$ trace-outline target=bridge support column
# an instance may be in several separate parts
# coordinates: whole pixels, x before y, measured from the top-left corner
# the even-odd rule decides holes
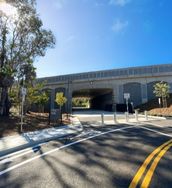
[[[170,93],[172,93],[172,83],[169,83],[170,89]]]
[[[55,105],[54,107],[55,99],[55,89],[53,89],[51,90],[51,94],[50,105],[51,109],[54,109]]]
[[[117,85],[114,89],[113,87],[112,100],[112,111],[115,112],[116,112],[116,105],[119,101],[118,102],[119,96],[119,88]]]
[[[69,91],[67,97],[67,111],[68,113],[72,113],[72,93],[73,92]]]
[[[147,84],[146,83],[142,83],[141,86],[142,102],[142,103],[146,103],[148,101],[147,88]]]
[[[112,99],[112,111],[115,112],[116,112],[116,104],[114,91],[113,90]]]
[[[118,103],[124,103],[124,86],[123,85],[119,85],[118,88]]]

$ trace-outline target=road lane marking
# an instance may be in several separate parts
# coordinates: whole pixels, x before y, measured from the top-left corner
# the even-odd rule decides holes
[[[135,175],[131,183],[130,184],[129,188],[136,188],[140,180],[146,169],[150,163],[152,159],[153,159],[155,155],[159,153],[164,147],[168,146],[168,144],[172,144],[172,139],[168,141],[163,144],[157,148],[146,158],[144,162]]]
[[[155,132],[156,133],[164,136],[171,137],[172,139],[172,135],[168,134],[158,131],[145,127],[140,126],[140,128],[151,131],[151,132]]]
[[[45,143],[38,144],[33,146],[19,151],[9,154],[8,154],[4,156],[0,157],[0,162],[3,160],[7,159],[11,158],[9,159],[14,159],[18,158],[22,156],[33,152],[33,148],[36,147],[41,146],[47,144],[47,142],[43,142]]]
[[[15,169],[24,165],[37,159],[45,156],[55,152],[57,151],[68,147],[74,145],[85,141],[96,137],[110,133],[111,133],[123,130],[132,128],[137,127],[139,126],[137,125],[133,126],[129,126],[121,128],[115,129],[113,129],[109,131],[100,133],[96,135],[91,136],[77,141],[69,143],[69,144],[64,145],[60,147],[49,151],[34,157],[24,161],[16,165],[10,167],[2,171],[0,171],[0,176],[1,176],[6,173]]]
[[[158,164],[161,159],[165,154],[172,146],[172,142],[171,144],[169,144],[164,148],[160,151],[160,152],[156,157],[150,167],[144,178],[144,179],[141,185],[141,188],[148,188],[150,183],[155,170]]]
[[[147,122],[148,125],[152,125],[156,127],[158,127],[165,128],[165,127],[151,122]]]

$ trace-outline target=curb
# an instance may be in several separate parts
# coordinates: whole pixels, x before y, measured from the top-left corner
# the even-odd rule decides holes
[[[51,141],[52,140],[64,138],[72,135],[76,135],[78,133],[76,132],[77,133],[72,133],[61,136],[55,136],[50,138],[46,138],[38,141],[32,141],[31,143],[27,143],[16,147],[5,150],[2,150],[0,153],[0,157],[2,157],[11,153],[17,152],[17,151],[25,149],[30,147],[32,148],[36,145],[38,145],[42,143]]]
[[[148,115],[148,118],[152,118],[156,120],[157,119],[162,120],[166,120],[168,118],[159,116],[154,116]],[[139,114],[139,116],[145,117],[145,115]]]
[[[0,157],[2,157],[11,153],[17,152],[17,151],[25,149],[30,147],[32,148],[36,145],[38,145],[42,143],[51,141],[52,140],[64,138],[69,136],[76,135],[78,133],[82,132],[83,128],[82,130],[82,125],[78,119],[79,118],[74,117],[77,119],[74,124],[72,120],[72,124],[67,126],[63,126],[63,128],[66,127],[71,128],[69,129],[75,130],[75,133],[70,133],[62,135],[54,136],[53,136],[49,138],[44,138],[37,141],[31,141],[25,144],[20,145],[9,149],[1,150],[0,153]],[[75,127],[75,128],[73,127],[74,125]],[[78,130],[76,128],[77,126]]]

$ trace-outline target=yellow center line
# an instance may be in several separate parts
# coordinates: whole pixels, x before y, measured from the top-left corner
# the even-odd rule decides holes
[[[163,149],[161,151],[158,155],[154,160],[152,164],[151,165],[151,166],[145,176],[143,181],[141,185],[141,188],[146,188],[148,187],[150,183],[155,170],[160,160],[170,148],[171,146],[172,148],[172,143],[168,145]]]
[[[166,142],[157,148],[146,158],[144,162],[135,175],[131,183],[130,184],[129,188],[136,188],[136,187],[140,180],[147,167],[156,154],[160,152],[160,150],[164,148],[166,146],[172,142],[172,140],[170,140]]]

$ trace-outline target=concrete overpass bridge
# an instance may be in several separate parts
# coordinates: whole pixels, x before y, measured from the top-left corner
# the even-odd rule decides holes
[[[172,64],[165,64],[161,65],[157,65],[138,67],[134,67],[108,70],[89,72],[73,74],[41,78],[38,79],[39,82],[46,81],[45,89],[51,90],[51,108],[56,108],[55,99],[55,94],[58,92],[64,92],[64,94],[68,100],[65,106],[64,111],[72,112],[72,97],[90,97],[91,101],[91,107],[94,109],[106,110],[110,109],[114,109],[116,104],[124,104],[125,102],[123,94],[126,93],[130,93],[130,102],[133,102],[134,106],[144,103],[154,98],[153,89],[153,85],[157,82],[164,81],[170,84],[171,88],[170,91],[172,94]]]

